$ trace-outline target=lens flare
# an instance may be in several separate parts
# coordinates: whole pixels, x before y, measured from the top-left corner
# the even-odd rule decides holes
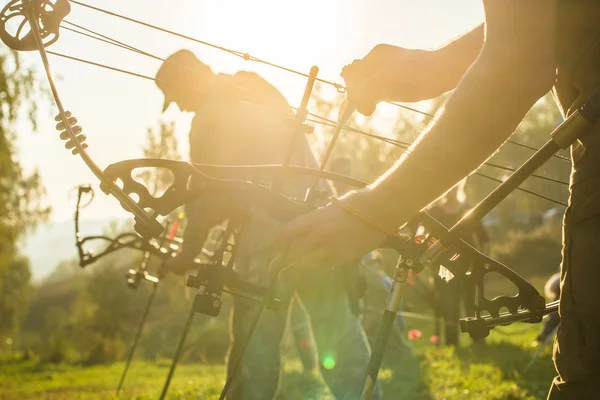
[[[336,363],[334,357],[330,355],[326,355],[323,360],[323,364],[324,368],[328,370],[332,370],[335,366]]]

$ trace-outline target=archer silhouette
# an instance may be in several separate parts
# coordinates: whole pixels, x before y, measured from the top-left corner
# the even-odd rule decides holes
[[[294,139],[295,143],[291,165],[316,167],[316,162],[305,137],[295,135],[287,123],[293,116],[283,95],[274,87],[255,73],[242,71],[233,75],[215,74],[192,53],[186,50],[181,50],[167,58],[157,73],[156,83],[165,95],[164,111],[172,101],[182,110],[195,113],[190,134],[190,160],[195,163],[229,165],[282,164],[289,145]],[[300,301],[310,317],[310,324],[319,355],[319,366],[327,384],[337,399],[353,399],[358,397],[370,351],[358,317],[350,308],[343,277],[343,268],[318,271],[300,279],[296,286],[295,301]],[[281,345],[288,315],[287,311],[276,313],[268,311],[263,313],[235,376],[228,399],[266,400],[275,398],[279,386],[281,370]],[[246,281],[267,285],[269,277],[269,264],[275,253],[272,242],[281,223],[268,217],[266,212],[258,208],[252,215],[247,215],[239,240],[235,267]],[[186,207],[187,223],[182,253],[165,266],[178,273],[186,270],[199,252],[211,229],[232,216],[236,208],[231,200],[223,196],[211,196],[211,199],[201,199]],[[228,361],[239,358],[242,340],[247,337],[250,326],[262,305],[258,302],[236,297],[234,301],[231,322],[231,343]],[[281,191],[288,196],[302,198],[312,182],[311,177],[291,177],[281,181]],[[202,187],[201,180],[192,180],[192,187]],[[256,182],[260,182],[260,177],[250,177]],[[321,188],[330,191],[328,185]],[[232,364],[228,362],[228,374]]]

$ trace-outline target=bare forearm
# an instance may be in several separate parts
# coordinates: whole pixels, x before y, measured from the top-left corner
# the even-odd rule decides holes
[[[447,103],[443,112],[439,115],[436,123],[430,125],[393,168],[371,186],[367,197],[359,194],[347,200],[360,208],[373,210],[375,217],[382,221],[390,221],[396,226],[402,223],[438,197],[479,166],[510,136],[530,108],[552,85],[552,79],[543,77],[536,68],[517,63],[499,63],[496,58],[482,56],[469,70]],[[392,219],[388,213],[392,210]]]
[[[469,68],[475,61],[481,51],[484,41],[484,24],[481,24],[472,30],[446,45],[436,51],[438,54],[438,69],[436,76],[438,84],[432,97],[436,97],[448,91],[455,89],[461,79]]]
[[[383,98],[388,101],[420,101],[435,98],[446,92],[454,89],[469,67],[476,59],[481,50],[484,39],[484,26],[480,25],[469,32],[437,50],[412,50],[409,54],[402,48],[391,46],[389,50],[391,63],[385,74],[380,79],[384,80],[386,89]],[[408,65],[414,65],[416,70],[410,71],[411,77],[409,88],[405,79],[394,79],[394,75],[398,74],[398,70],[406,71]]]

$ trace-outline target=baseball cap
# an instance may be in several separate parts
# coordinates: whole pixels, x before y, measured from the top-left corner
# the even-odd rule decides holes
[[[182,87],[189,86],[194,76],[207,71],[212,73],[209,67],[200,61],[191,51],[185,50],[180,50],[166,58],[160,67],[156,75],[156,84],[163,93],[165,97],[162,112],[166,110],[171,103],[175,101],[174,96],[178,87]]]

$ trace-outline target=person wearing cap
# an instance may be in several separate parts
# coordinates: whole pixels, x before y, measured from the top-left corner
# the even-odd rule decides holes
[[[163,111],[173,102],[182,110],[195,113],[190,134],[190,160],[195,163],[221,165],[242,165],[283,164],[291,140],[295,142],[291,164],[316,168],[316,161],[305,137],[294,135],[288,122],[294,116],[283,95],[273,86],[253,72],[240,71],[232,75],[214,73],[191,52],[182,50],[167,58],[156,75],[156,83],[165,96]],[[370,351],[358,317],[352,313],[339,270],[323,269],[296,281],[294,301],[300,301],[310,317],[310,324],[318,352],[320,369],[329,388],[337,400],[353,400],[358,397]],[[280,383],[282,340],[289,314],[284,311],[274,312],[267,309],[261,316],[237,371],[227,398],[238,400],[268,400],[276,397]],[[272,241],[282,223],[272,218],[257,205],[252,213],[245,216],[246,220],[240,234],[236,258],[236,268],[243,280],[267,286],[269,278],[269,264],[275,253]],[[164,266],[175,272],[185,271],[199,252],[211,228],[230,217],[234,206],[231,198],[203,199],[186,206],[187,224],[182,252]],[[228,359],[228,376],[233,361],[239,357],[242,345],[262,303],[234,296],[231,323],[231,343]],[[289,176],[280,182],[280,189],[286,196],[302,198],[313,179],[308,176]],[[192,179],[191,187],[201,187],[202,181]]]

